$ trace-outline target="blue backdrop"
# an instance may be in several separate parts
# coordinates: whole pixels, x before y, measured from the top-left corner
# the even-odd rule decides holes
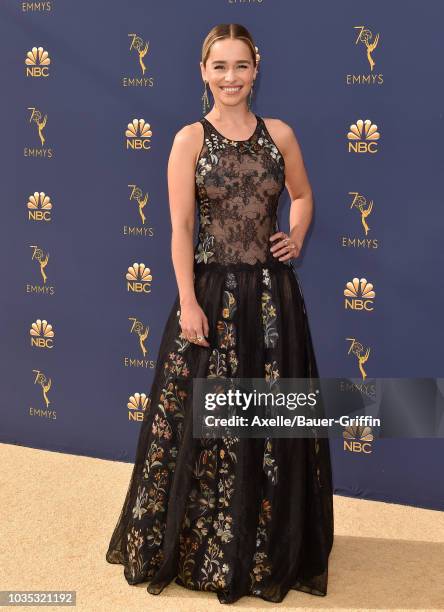
[[[149,391],[164,323],[177,290],[170,255],[170,225],[166,177],[167,158],[177,129],[202,117],[200,51],[205,34],[218,22],[239,22],[249,28],[262,55],[252,108],[259,116],[280,118],[292,125],[301,146],[315,198],[315,217],[296,268],[302,284],[321,376],[360,376],[356,359],[370,348],[365,370],[370,377],[442,377],[443,230],[443,86],[442,74],[444,5],[438,0],[385,2],[264,0],[260,1],[198,0],[129,3],[3,0],[1,7],[2,131],[2,274],[1,310],[3,319],[2,360],[1,441],[64,452],[132,462],[145,398]],[[341,494],[444,509],[444,483],[441,473],[443,439],[380,439],[348,445],[339,439],[332,443],[335,491]],[[367,280],[375,294],[368,301],[344,297],[344,289],[354,278]],[[145,264],[153,279],[137,284],[126,278],[133,263]],[[134,118],[149,124],[143,138],[125,134]],[[289,196],[281,200],[280,227],[288,230]],[[360,121],[373,125],[368,133],[359,132]]]

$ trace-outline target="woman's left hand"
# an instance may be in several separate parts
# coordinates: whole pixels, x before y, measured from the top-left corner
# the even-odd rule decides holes
[[[277,240],[270,249],[274,257],[278,257],[279,261],[284,261],[295,258],[299,256],[302,245],[297,243],[294,237],[288,235],[284,232],[281,231],[274,234],[270,237],[270,241],[274,241]]]

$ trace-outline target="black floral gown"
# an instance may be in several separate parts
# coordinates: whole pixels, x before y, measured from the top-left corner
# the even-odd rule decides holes
[[[172,580],[189,589],[216,592],[221,603],[233,603],[245,594],[280,603],[291,588],[322,596],[327,594],[328,559],[333,543],[332,478],[328,438],[193,438],[192,377],[264,377],[271,388],[280,377],[317,378],[318,374],[303,297],[295,271],[289,261],[281,262],[271,254],[269,236],[277,231],[277,205],[285,184],[285,162],[260,116],[256,115],[257,126],[249,140],[231,141],[221,134],[203,117],[204,141],[194,173],[199,216],[199,236],[194,253],[194,279],[196,298],[209,320],[209,347],[202,347],[181,338],[179,294],[174,302],[162,336],[147,408],[141,426],[134,468],[122,510],[107,550],[106,561],[124,565],[124,576],[129,584],[148,582],[147,592],[158,595]]]

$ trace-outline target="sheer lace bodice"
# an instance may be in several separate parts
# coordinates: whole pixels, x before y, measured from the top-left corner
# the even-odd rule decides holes
[[[277,231],[277,211],[279,199],[285,185],[284,159],[271,137],[262,118],[255,114],[257,121],[255,131],[249,139],[241,141],[231,140],[225,137],[205,118],[200,119],[204,129],[204,142],[196,165],[195,178],[199,220],[199,233],[194,255],[196,264],[261,264],[278,261],[270,252],[270,236]]]

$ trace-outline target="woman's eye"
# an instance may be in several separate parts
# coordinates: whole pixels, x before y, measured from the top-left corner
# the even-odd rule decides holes
[[[220,66],[216,66],[215,68],[216,70],[221,69],[222,69],[225,67],[221,65]],[[242,68],[248,68],[248,66],[246,65],[240,65],[237,67]]]

